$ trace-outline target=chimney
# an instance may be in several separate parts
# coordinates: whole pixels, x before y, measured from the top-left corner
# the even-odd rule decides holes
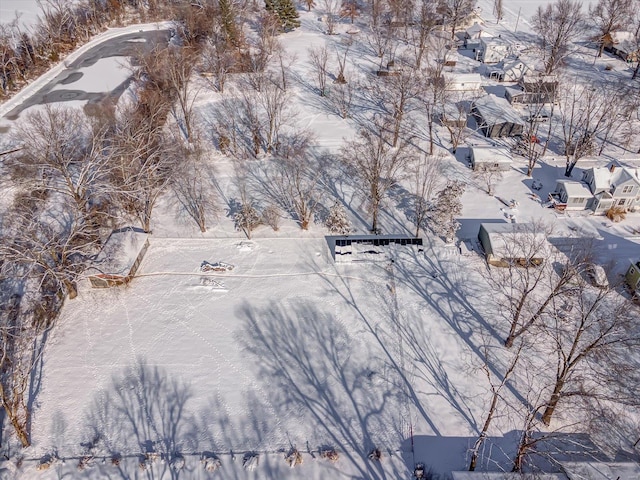
[[[613,163],[612,163],[609,168],[610,173],[613,173],[615,171],[616,167],[617,166]]]

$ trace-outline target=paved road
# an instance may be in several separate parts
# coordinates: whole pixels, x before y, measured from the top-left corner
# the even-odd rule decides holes
[[[131,79],[129,78],[110,92],[88,93],[81,90],[59,89],[52,91],[56,86],[69,84],[78,80],[84,74],[78,70],[91,66],[101,59],[111,57],[128,57],[138,49],[148,50],[158,43],[167,42],[169,38],[169,32],[165,30],[132,33],[106,40],[82,55],[73,62],[51,81],[37,92],[11,111],[4,117],[8,120],[16,120],[22,111],[34,105],[48,104],[73,100],[85,100],[91,103],[96,103],[111,96],[115,101],[127,88]]]

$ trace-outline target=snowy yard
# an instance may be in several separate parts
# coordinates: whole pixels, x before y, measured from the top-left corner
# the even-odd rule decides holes
[[[91,290],[85,271],[76,300],[66,300],[58,321],[47,337],[38,383],[33,385],[32,445],[25,452],[18,478],[139,478],[410,479],[418,461],[440,476],[468,468],[470,452],[486,418],[492,382],[503,377],[512,351],[503,347],[509,325],[497,294],[487,285],[487,264],[479,252],[463,249],[464,242],[476,248],[480,223],[499,221],[525,223],[540,220],[553,227],[553,239],[565,247],[580,238],[593,238],[593,253],[615,286],[640,250],[640,213],[629,213],[621,224],[583,212],[560,213],[543,205],[565,171],[564,157],[549,154],[538,162],[529,178],[525,158],[515,156],[512,167],[496,181],[494,195],[488,195],[483,180],[468,168],[470,145],[511,146],[512,139],[488,139],[472,129],[453,155],[448,129],[435,124],[435,149],[443,155],[436,191],[453,179],[465,186],[455,242],[446,244],[426,227],[421,233],[425,248],[390,246],[392,260],[337,265],[331,257],[322,216],[337,199],[344,205],[355,234],[370,233],[370,213],[363,189],[344,166],[340,148],[357,136],[387,97],[372,94],[381,81],[374,73],[381,65],[361,33],[345,33],[352,28],[346,21],[338,25],[339,35],[324,35],[319,11],[300,12],[302,28],[279,36],[286,54],[274,72],[286,71],[289,81],[283,131],[306,129],[314,135],[309,155],[324,169],[317,211],[306,231],[280,203],[280,229],[260,225],[250,241],[234,223],[242,188],[249,188],[259,206],[271,205],[277,195],[268,175],[274,156],[261,151],[250,159],[241,184],[239,162],[220,151],[225,111],[216,109],[227,99],[238,110],[248,84],[231,74],[224,95],[214,90],[200,74],[190,83],[196,121],[204,146],[198,178],[218,202],[204,232],[184,213],[169,186],[158,199],[151,222],[150,246],[133,281],[125,287]],[[532,356],[501,392],[502,405],[481,452],[478,470],[510,471],[523,426],[523,417],[541,398],[531,399],[536,386],[548,394],[556,357],[536,344]],[[96,94],[113,90],[128,79],[124,56],[110,56],[72,71],[59,66],[62,80],[52,91],[73,90]],[[328,45],[328,71],[336,72],[337,56],[351,47],[347,75],[354,88],[351,118],[341,118],[330,94],[339,88],[330,77],[328,98],[319,96],[308,48]],[[478,1],[489,32],[523,43],[533,41],[529,20],[537,7],[552,0],[506,1],[504,20],[495,23],[492,0]],[[411,175],[394,184],[381,203],[380,222],[384,234],[414,234]],[[585,452],[564,451],[567,444],[590,445],[576,408],[560,409],[549,429],[559,433],[558,445],[564,459],[579,460]],[[424,105],[408,110],[405,120],[420,157],[428,148]],[[594,61],[591,47],[583,47],[571,68],[602,79],[606,58]],[[476,61],[460,53],[457,73],[481,69]],[[504,85],[482,76],[483,93],[504,94]],[[33,2],[0,2],[1,21],[14,9]],[[15,191],[0,191],[1,210],[7,209]],[[607,78],[630,76],[620,62]],[[284,457],[295,458],[300,452],[303,464],[291,469]],[[19,120],[1,118],[0,127],[10,130]],[[579,181],[586,166],[579,162],[571,179]],[[623,150],[618,144],[607,147],[612,159]],[[83,106],[85,101],[58,101],[56,105]],[[167,129],[176,127],[178,114],[171,112]],[[340,456],[336,463],[326,458],[334,448]],[[16,456],[0,468],[14,469]],[[557,471],[557,465],[543,464],[548,471]],[[370,459],[377,448],[382,459]],[[554,450],[552,441],[540,448]],[[586,454],[598,456],[596,446]]]
[[[68,303],[49,341],[35,422],[38,426],[34,441],[42,455],[54,449],[70,458],[86,453],[81,445],[96,440],[95,456],[133,455],[153,446],[155,451],[188,454],[211,450],[221,456],[224,469],[232,469],[231,452],[238,456],[251,451],[269,454],[276,472],[289,467],[274,453],[296,447],[305,453],[300,476],[335,468],[370,478],[400,478],[411,464],[410,432],[432,436],[472,435],[484,385],[460,393],[454,385],[473,384],[467,369],[480,339],[472,334],[481,319],[464,300],[454,262],[440,261],[438,267],[413,250],[399,251],[392,271],[389,263],[334,266],[324,239],[292,240],[153,240],[139,276],[128,288],[101,291],[83,288],[77,301]],[[234,270],[214,277],[225,286],[223,290],[203,284],[199,267],[203,260],[233,263]],[[323,445],[337,448],[342,458],[335,465],[314,459],[305,452],[310,448],[316,456]],[[379,466],[365,458],[375,446],[381,449],[384,458]],[[431,275],[434,269],[450,268],[445,285]],[[200,470],[196,456],[187,456],[189,468]],[[108,463],[103,472],[114,470]]]

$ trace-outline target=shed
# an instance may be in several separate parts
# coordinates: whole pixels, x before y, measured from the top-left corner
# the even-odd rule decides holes
[[[488,64],[495,64],[500,62],[506,58],[509,53],[510,44],[500,37],[485,37],[480,39],[480,44],[479,49],[477,52],[477,59],[483,63]]]
[[[566,205],[565,210],[584,210],[588,208],[593,198],[593,195],[586,184],[580,182],[568,180],[557,180],[556,185],[555,192],[551,193],[557,195],[558,201]]]
[[[509,150],[505,148],[489,146],[475,146],[470,148],[470,160],[473,171],[484,170],[506,171],[510,169],[513,160]]]
[[[480,74],[476,73],[463,73],[445,72],[444,74],[446,90],[453,91],[477,91],[481,89],[482,81]]]
[[[112,231],[91,268],[98,272],[89,274],[89,280],[93,288],[107,288],[128,283],[134,277],[141,262],[149,246],[148,234],[139,228],[128,227]]]
[[[639,295],[640,295],[640,259],[634,263],[632,262],[630,266],[625,275],[625,279],[628,286],[630,287],[631,291]]]
[[[506,99],[491,94],[480,98],[475,101],[471,112],[474,116],[479,127],[485,136],[490,138],[501,137],[512,137],[522,135],[525,127],[523,120],[517,112],[509,103]]]
[[[545,232],[533,224],[527,223],[521,224],[500,222],[502,223],[482,223],[479,230],[478,237],[486,256],[487,262],[491,265],[499,267],[506,267],[514,265],[526,267],[539,265],[543,263],[548,245]]]

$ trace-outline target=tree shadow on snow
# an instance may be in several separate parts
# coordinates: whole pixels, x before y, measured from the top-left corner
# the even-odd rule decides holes
[[[359,472],[357,478],[377,479],[398,478],[407,472],[395,472],[390,477],[387,469],[383,469],[380,462],[372,462],[367,457],[374,447],[393,454],[404,436],[400,430],[403,412],[397,387],[384,369],[384,360],[358,341],[341,319],[319,311],[311,304],[300,301],[284,308],[274,302],[263,308],[256,308],[247,303],[240,307],[238,316],[244,319],[244,328],[240,340],[248,354],[254,355],[260,370],[259,376],[265,379],[263,386],[267,390],[284,429],[288,424],[298,429],[301,423],[310,426],[306,438],[297,438],[299,444],[307,444],[315,453],[323,445],[331,445],[340,452],[340,462],[346,461]]]

